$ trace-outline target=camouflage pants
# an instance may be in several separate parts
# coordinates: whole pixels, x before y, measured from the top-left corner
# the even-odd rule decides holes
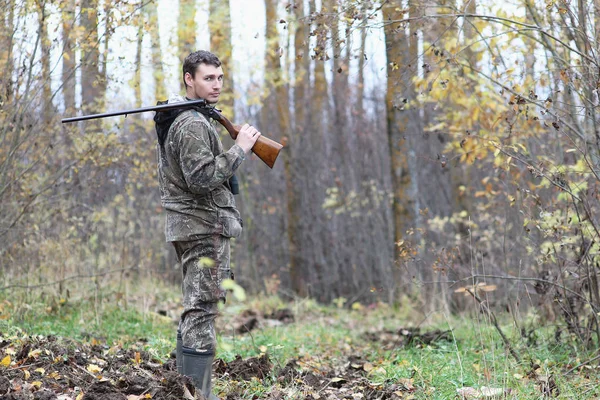
[[[230,239],[219,235],[208,235],[202,238],[188,241],[173,242],[179,262],[182,268],[183,281],[182,285],[184,310],[182,314],[179,326],[182,334],[183,345],[201,351],[215,352],[216,348],[215,320],[218,315],[218,301],[225,301],[226,291],[220,286],[224,279],[231,279],[232,275],[230,267]]]

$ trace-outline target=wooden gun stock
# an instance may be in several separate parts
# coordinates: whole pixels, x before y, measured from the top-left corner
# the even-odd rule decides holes
[[[273,168],[275,162],[283,145],[273,140],[261,135],[255,143],[251,150],[255,154],[269,167]],[[236,139],[241,129],[241,125],[234,125],[218,111],[213,110],[213,118],[219,122],[229,133],[232,139]]]

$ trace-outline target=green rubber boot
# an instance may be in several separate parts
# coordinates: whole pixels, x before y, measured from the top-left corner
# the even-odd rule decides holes
[[[182,374],[189,377],[192,381],[197,391],[202,393],[207,400],[220,400],[211,393],[212,386],[211,382],[212,368],[212,364],[214,357],[214,353],[203,352],[199,352],[192,348],[182,346]]]

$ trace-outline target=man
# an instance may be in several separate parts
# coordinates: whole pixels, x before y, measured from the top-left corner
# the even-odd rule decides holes
[[[225,301],[225,290],[220,286],[224,279],[231,279],[230,260],[230,239],[241,235],[242,224],[232,192],[237,186],[231,178],[262,133],[247,124],[242,127],[232,147],[225,152],[218,134],[211,122],[197,108],[156,114],[155,119],[159,140],[158,151],[158,172],[162,204],[166,211],[166,240],[173,244],[183,273],[182,289],[184,310],[179,323],[177,347],[177,366],[179,371],[192,379],[197,389],[207,398],[216,398],[211,393],[211,381],[212,363],[216,349],[215,322],[218,312],[218,301]],[[212,53],[205,51],[196,51],[185,58],[183,65],[183,79],[186,87],[186,100],[205,99],[211,105],[218,102],[223,83],[223,71],[219,59]],[[182,96],[171,96],[169,103],[186,101]]]

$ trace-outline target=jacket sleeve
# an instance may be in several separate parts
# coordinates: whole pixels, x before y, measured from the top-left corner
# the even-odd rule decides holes
[[[219,138],[210,132],[206,122],[194,119],[177,130],[175,139],[178,149],[180,167],[190,192],[197,194],[206,194],[229,179],[245,158],[244,152],[240,146],[234,145],[227,151],[215,156],[212,149],[222,147],[212,143]]]

